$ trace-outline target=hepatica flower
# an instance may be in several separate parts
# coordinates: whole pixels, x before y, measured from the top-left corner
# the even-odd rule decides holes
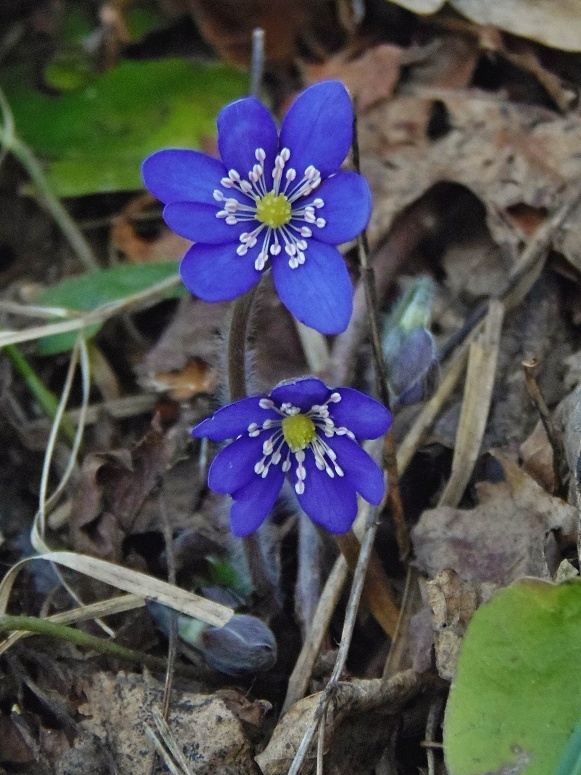
[[[271,267],[275,286],[283,303],[298,320],[326,334],[338,333],[346,329],[352,310],[352,288],[345,262],[335,246],[354,238],[367,224],[371,211],[371,197],[368,183],[357,173],[339,170],[351,147],[353,115],[351,103],[345,87],[338,81],[326,81],[310,87],[298,97],[287,112],[278,135],[274,118],[263,104],[255,98],[245,98],[227,105],[218,116],[218,145],[221,161],[194,150],[168,149],[154,153],[144,161],[142,172],[146,187],[165,204],[164,219],[175,232],[195,242],[183,258],[180,269],[183,282],[191,292],[208,302],[230,300],[244,293],[257,283],[262,272]]]
[[[383,405],[358,391],[348,388],[331,389],[316,378],[304,378],[279,384],[267,397],[246,398],[226,406],[194,428],[193,435],[217,441],[234,440],[218,452],[209,470],[208,485],[218,493],[230,494],[234,500],[230,513],[232,533],[243,537],[257,529],[272,509],[286,477],[293,487],[301,507],[311,519],[333,533],[344,533],[351,527],[357,512],[357,492],[371,504],[378,504],[384,495],[383,473],[369,455],[359,446],[358,439],[374,439],[384,434],[391,424],[391,415]]]

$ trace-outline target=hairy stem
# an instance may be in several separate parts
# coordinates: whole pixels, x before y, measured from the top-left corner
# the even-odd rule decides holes
[[[237,401],[247,396],[246,383],[246,342],[251,310],[257,286],[234,302],[228,335],[227,346],[228,384],[230,401]],[[277,610],[280,606],[279,591],[271,573],[266,564],[259,534],[255,533],[242,539],[244,551],[255,591],[260,601],[268,605],[269,611]]]
[[[143,665],[154,670],[164,671],[168,668],[166,659],[124,647],[112,641],[97,637],[69,626],[30,616],[23,616],[1,615],[0,620],[0,631],[4,632],[17,631],[24,631],[62,639],[80,647],[90,649],[102,654],[137,664]],[[200,679],[200,671],[186,665],[176,664],[176,671],[187,677]]]

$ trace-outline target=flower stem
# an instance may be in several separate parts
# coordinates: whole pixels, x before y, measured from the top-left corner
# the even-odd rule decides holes
[[[229,398],[231,402],[247,397],[246,382],[246,347],[247,333],[251,310],[257,287],[256,285],[252,290],[236,300],[233,305],[227,343],[227,358]],[[253,585],[260,602],[268,603],[269,610],[274,611],[280,609],[280,598],[278,588],[271,572],[266,563],[262,547],[259,533],[254,533],[242,539],[243,547]]]
[[[236,299],[233,305],[227,343],[227,358],[229,401],[231,402],[239,400],[247,396],[246,385],[246,346],[247,332],[251,309],[257,285],[246,294]]]
[[[9,344],[3,348],[5,353],[11,362],[13,366],[20,374],[23,378],[27,386],[33,394],[36,400],[51,421],[55,419],[59,404],[57,397],[46,387],[32,366],[17,346],[13,344]],[[76,431],[72,422],[64,415],[60,424],[63,432],[70,442],[74,443],[76,435]]]
[[[85,632],[66,625],[31,616],[23,616],[1,615],[0,620],[0,632],[23,631],[62,639],[81,647],[90,649],[109,656],[148,667],[154,670],[162,671],[167,669],[167,660],[147,653],[126,648],[112,641],[91,635]],[[199,671],[186,665],[176,664],[175,671],[185,676],[199,679],[200,675]]]
[[[369,246],[365,230],[358,236],[358,248],[361,273],[361,281],[364,287],[374,363],[378,395],[383,404],[389,409],[390,405],[388,389],[387,370],[381,346],[380,329],[377,311],[378,308],[373,268],[369,261]],[[386,494],[379,510],[388,505],[394,522],[400,558],[406,562],[411,553],[411,543],[405,518],[399,483],[395,439],[391,427],[384,437],[383,455],[388,481]],[[353,138],[353,160],[356,170],[360,173],[360,159],[357,128],[357,121],[355,116]]]

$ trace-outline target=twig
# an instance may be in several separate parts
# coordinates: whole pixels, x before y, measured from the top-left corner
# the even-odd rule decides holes
[[[521,362],[524,369],[527,391],[538,412],[553,451],[553,467],[555,486],[555,490],[558,494],[563,492],[563,473],[566,469],[566,460],[562,440],[555,428],[548,408],[537,381],[537,371],[538,361],[535,357]]]
[[[370,555],[362,596],[374,617],[389,637],[393,637],[396,630],[399,614],[399,610],[392,595],[390,583],[377,554],[373,550]],[[335,536],[338,545],[352,573],[357,570],[360,552],[360,544],[354,532],[351,530],[344,534]]]
[[[167,721],[170,706],[173,677],[173,669],[176,661],[178,636],[177,615],[176,610],[170,610],[167,665],[162,706],[162,718]],[[168,572],[167,577],[168,583],[176,586],[176,568],[172,534],[163,486],[158,499],[165,546]]]
[[[341,596],[343,588],[348,578],[348,568],[347,563],[343,555],[339,555],[328,577],[318,602],[313,618],[313,626],[309,631],[289,680],[286,695],[281,712],[281,717],[298,700],[304,696],[311,676],[314,665],[320,650],[334,610]]]
[[[365,230],[358,236],[358,250],[361,269],[361,279],[364,286],[375,371],[377,391],[381,401],[389,410],[390,406],[386,366],[381,345],[377,300],[373,269],[369,262],[369,247]],[[400,489],[395,440],[391,427],[384,437],[383,457],[387,473],[387,490],[382,507],[388,504],[394,522],[400,557],[405,562],[411,554],[411,543],[406,523]],[[354,112],[353,151],[354,168],[360,173],[360,161],[357,126],[357,121]]]
[[[87,270],[95,270],[99,268],[96,260],[90,247],[83,234],[55,194],[43,171],[42,167],[29,147],[18,137],[13,128],[13,119],[9,104],[2,90],[0,88],[0,106],[5,126],[0,128],[0,141],[6,150],[12,153],[27,171],[31,179],[42,196],[47,207],[52,217],[63,233],[77,257]]]
[[[259,99],[262,88],[262,84],[264,75],[264,62],[265,58],[264,54],[265,32],[262,28],[255,28],[252,34],[252,55],[251,68],[250,95]]]
[[[377,523],[373,517],[368,523],[365,535],[362,544],[347,607],[339,649],[333,671],[328,683],[321,697],[312,721],[299,746],[288,775],[298,775],[308,752],[321,720],[336,689],[346,662],[365,579],[367,567],[372,550],[377,528]]]

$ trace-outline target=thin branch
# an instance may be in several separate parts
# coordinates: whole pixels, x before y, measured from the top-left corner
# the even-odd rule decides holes
[[[381,344],[377,297],[373,270],[369,261],[369,246],[365,230],[358,236],[358,250],[361,269],[361,280],[364,286],[375,371],[377,391],[381,401],[389,410],[390,406],[388,387],[387,370]],[[396,443],[391,427],[384,437],[383,457],[387,475],[387,491],[380,509],[388,504],[395,528],[400,557],[404,561],[408,560],[411,554],[411,543],[405,517],[399,484]],[[360,173],[360,159],[356,116],[354,110],[353,160],[356,170]]]

